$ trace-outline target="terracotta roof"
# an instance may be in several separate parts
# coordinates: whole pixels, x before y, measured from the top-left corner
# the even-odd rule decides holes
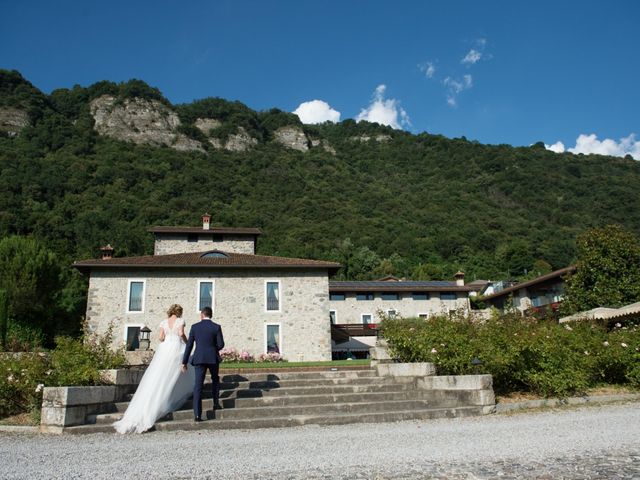
[[[351,292],[355,291],[366,292],[377,292],[384,291],[388,292],[409,291],[470,291],[474,289],[467,286],[458,286],[456,282],[448,281],[329,281],[329,292]]]
[[[572,273],[576,270],[576,266],[569,266],[531,280],[515,284],[491,295],[487,295],[483,300],[488,300],[500,297],[522,289],[537,285]]]
[[[248,235],[261,235],[262,231],[257,228],[244,228],[222,227],[217,227],[211,226],[210,229],[206,230],[200,227],[188,227],[166,226],[156,226],[148,229],[148,231],[154,233],[183,233],[190,234],[188,233],[209,234],[225,234]]]
[[[73,266],[81,270],[89,270],[93,268],[320,268],[336,271],[341,267],[340,263],[293,258],[232,253],[213,250],[205,252],[171,254],[167,255],[154,255],[105,259],[92,259],[74,262]],[[211,253],[216,256],[204,256]]]

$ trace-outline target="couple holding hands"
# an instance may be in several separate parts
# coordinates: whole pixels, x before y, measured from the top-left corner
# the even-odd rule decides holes
[[[167,312],[168,318],[160,323],[160,343],[122,419],[112,424],[118,433],[141,433],[151,428],[158,419],[181,407],[191,394],[193,397],[194,422],[202,422],[202,391],[206,374],[209,370],[212,381],[214,410],[219,408],[219,364],[221,360],[219,353],[224,347],[224,340],[220,325],[212,321],[212,308],[204,307],[200,313],[200,321],[192,325],[188,338],[185,334],[185,323],[182,318],[183,308],[175,303]],[[191,355],[195,343],[195,352]]]

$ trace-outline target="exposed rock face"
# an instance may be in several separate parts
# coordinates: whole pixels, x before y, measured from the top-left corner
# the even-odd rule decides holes
[[[204,151],[200,142],[189,138],[184,135],[175,131],[180,124],[177,114],[159,101],[140,98],[128,99],[116,105],[116,98],[109,95],[104,95],[93,100],[90,105],[90,110],[95,122],[95,129],[101,134],[120,140],[129,141],[139,144],[149,144],[159,146],[168,146],[177,150],[186,151],[191,150]]]
[[[238,127],[236,134],[230,134],[225,142],[224,142],[217,138],[212,138],[208,141],[217,149],[223,149],[236,152],[242,152],[250,149],[254,147],[258,144],[258,140],[250,136],[248,132],[242,127]]]
[[[335,149],[327,140],[323,139],[312,138],[311,143],[312,147],[319,147],[330,153],[333,155],[337,154]]]
[[[22,129],[30,124],[28,114],[23,110],[11,107],[0,107],[0,131],[5,132],[10,136],[16,136]]]
[[[366,141],[374,140],[378,142],[387,142],[391,140],[393,138],[389,135],[383,134],[378,134],[380,135],[372,136],[364,135],[351,137],[350,139],[353,141],[368,142]]]
[[[194,126],[200,130],[204,134],[208,136],[211,130],[218,128],[222,125],[222,122],[216,119],[210,118],[199,118],[194,122]]]
[[[275,141],[289,148],[300,151],[305,152],[309,150],[310,142],[303,130],[301,128],[294,126],[286,126],[278,129],[274,132]]]

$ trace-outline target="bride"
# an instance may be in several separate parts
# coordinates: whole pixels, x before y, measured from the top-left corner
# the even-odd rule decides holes
[[[151,428],[157,419],[162,417],[180,407],[193,392],[194,378],[193,367],[183,374],[180,369],[185,347],[186,337],[184,332],[185,324],[182,318],[183,308],[179,305],[173,304],[167,312],[168,318],[160,323],[160,343],[122,419],[113,424],[116,431],[122,434],[127,433],[141,433]]]

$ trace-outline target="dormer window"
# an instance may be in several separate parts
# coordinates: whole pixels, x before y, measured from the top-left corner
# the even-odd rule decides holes
[[[228,255],[222,252],[216,251],[212,251],[214,252],[208,252],[202,255],[201,258],[228,258]]]

